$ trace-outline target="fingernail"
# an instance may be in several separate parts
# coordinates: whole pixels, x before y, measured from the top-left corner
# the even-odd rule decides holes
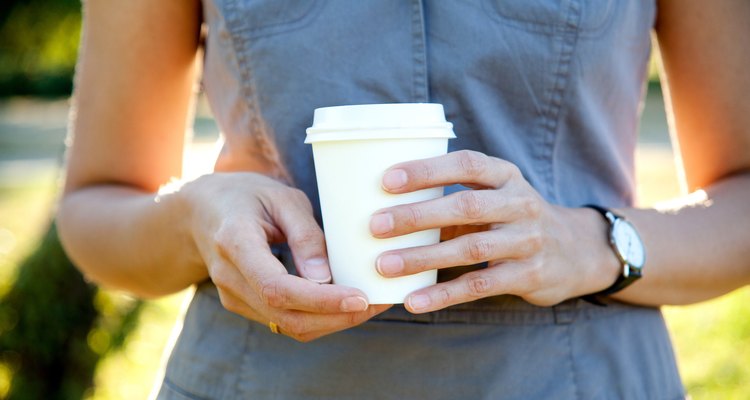
[[[426,295],[413,295],[408,298],[407,303],[412,310],[417,311],[425,309],[430,305],[430,297]]]
[[[397,255],[389,254],[391,255],[383,255],[377,258],[376,263],[376,268],[381,275],[386,276],[391,276],[396,275],[402,272],[404,268],[403,258]]]
[[[395,169],[389,171],[385,173],[382,180],[384,188],[391,190],[398,189],[406,185],[408,177],[405,171],[401,169]]]
[[[340,304],[340,310],[343,312],[350,312],[365,311],[368,307],[368,303],[366,299],[360,296],[355,296],[351,297],[348,297],[342,300]]]
[[[327,261],[322,258],[313,258],[305,261],[304,265],[305,273],[306,278],[312,281],[319,283],[327,283],[331,281],[331,276]]]
[[[381,214],[377,214],[372,217],[370,223],[370,229],[373,234],[377,234],[381,235],[389,232],[393,229],[394,225],[393,216],[389,213],[383,213]]]

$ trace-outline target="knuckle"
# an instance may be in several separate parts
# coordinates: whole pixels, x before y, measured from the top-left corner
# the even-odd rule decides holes
[[[472,177],[476,177],[480,176],[485,172],[487,165],[487,156],[478,152],[466,150],[460,152],[458,162],[463,171],[468,175]]]
[[[360,324],[361,322],[361,317],[360,313],[350,313],[346,316],[347,322],[346,320],[347,324],[348,327],[352,327]]]
[[[487,169],[488,163],[488,156],[482,153],[468,150],[459,151],[458,163],[462,170],[470,177],[478,177],[483,175]]]
[[[508,176],[509,180],[518,179],[523,178],[523,175],[519,167],[515,164],[508,161],[502,161],[503,168],[507,171]]]
[[[418,227],[421,223],[423,219],[423,214],[420,208],[416,206],[406,206],[403,210],[403,222],[407,227],[412,228]]]
[[[308,197],[302,190],[295,188],[289,188],[287,193],[285,195],[289,197],[296,202],[303,205],[306,208],[312,209],[311,203]]]
[[[219,299],[222,306],[227,310],[233,313],[237,314],[241,314],[241,307],[238,301],[231,296],[227,296],[220,291],[219,294]]]
[[[522,207],[526,216],[535,219],[540,217],[542,210],[542,203],[540,199],[534,196],[528,196],[522,200]]]
[[[439,305],[443,305],[452,304],[454,297],[453,295],[448,288],[442,288],[438,291],[438,295],[437,302]]]
[[[291,238],[289,238],[290,245],[295,246],[303,247],[308,246],[315,245],[322,242],[322,237],[320,232],[315,229],[311,228],[301,228],[293,234]]]
[[[420,271],[428,269],[431,264],[431,259],[427,252],[416,252],[412,254],[406,253],[401,256],[404,257],[404,263],[407,270],[414,271]]]
[[[233,283],[231,279],[228,274],[222,273],[215,273],[211,275],[211,280],[216,287],[222,290],[231,290],[231,288]]]
[[[311,342],[317,338],[317,335],[315,335],[311,333],[306,333],[298,335],[297,335],[291,338],[301,343],[307,343]]]
[[[216,230],[211,239],[214,247],[218,252],[220,254],[226,257],[227,255],[231,254],[235,251],[236,245],[233,240],[234,236],[234,224],[230,222],[224,221],[217,230]]]
[[[281,308],[286,304],[287,300],[286,296],[283,291],[279,286],[279,282],[273,279],[269,279],[261,283],[260,296],[264,304],[270,307],[275,308]]]
[[[425,183],[432,182],[435,176],[435,171],[432,166],[427,163],[417,163],[416,166],[404,166],[411,180],[412,174],[416,179]]]
[[[490,258],[491,253],[492,249],[491,243],[487,240],[483,238],[475,238],[467,237],[464,253],[465,258],[471,261],[476,263],[486,261]]]
[[[219,301],[224,309],[230,312],[247,318],[248,307],[242,300],[234,296],[233,296],[222,290],[219,290]]]
[[[233,289],[234,283],[228,277],[223,274],[218,274],[220,275],[213,277],[212,275],[211,280],[219,291],[219,299],[224,307],[225,308],[230,311],[234,311],[227,306],[231,304],[236,303],[236,298],[231,294],[236,292]]]
[[[466,283],[467,288],[467,292],[471,297],[478,298],[485,297],[491,292],[492,288],[492,283],[490,279],[485,275],[481,274],[477,274],[467,278]]]
[[[524,278],[529,288],[534,290],[543,286],[544,280],[544,269],[540,263],[534,260],[527,263],[527,268],[525,269]]]
[[[289,336],[294,338],[297,340],[303,339],[311,335],[311,333],[307,327],[307,323],[305,322],[304,318],[296,317],[289,317],[284,319],[282,324],[280,326],[282,331]]]
[[[480,219],[485,215],[487,208],[486,201],[479,191],[468,190],[461,193],[457,198],[459,211],[465,217],[469,219],[476,220]]]
[[[286,188],[271,184],[265,183],[267,184],[258,183],[258,191],[256,192],[257,200],[267,209],[275,202],[280,198],[287,198],[284,194],[289,192],[286,189]]]
[[[540,232],[536,230],[533,230],[525,237],[519,245],[519,250],[522,255],[526,256],[530,256],[537,253],[542,250],[544,240]]]
[[[313,310],[320,312],[324,312],[339,311],[339,303],[335,299],[327,297],[318,297],[310,302],[312,306]]]
[[[527,300],[535,305],[542,307],[548,307],[553,306],[560,303],[561,299],[557,299],[553,297],[547,296],[536,296]]]

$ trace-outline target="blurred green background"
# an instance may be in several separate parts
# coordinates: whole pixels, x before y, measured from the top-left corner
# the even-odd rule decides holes
[[[42,0],[6,1],[0,5],[0,299],[0,343],[8,338],[26,316],[2,312],[11,294],[38,282],[56,282],[52,291],[63,298],[73,297],[73,291],[84,294],[91,306],[78,312],[94,312],[83,334],[83,346],[69,358],[86,354],[95,369],[93,385],[83,391],[83,397],[94,399],[122,399],[145,398],[158,375],[163,350],[168,344],[173,325],[178,321],[188,291],[154,301],[142,303],[123,294],[47,278],[44,260],[29,258],[44,237],[56,203],[72,76],[80,30],[80,3],[76,0]],[[665,314],[673,336],[682,374],[689,393],[695,399],[729,399],[750,397],[750,287],[712,301],[687,307],[665,307]],[[656,77],[655,58],[642,121],[637,160],[637,175],[641,207],[679,195],[679,186],[665,119],[661,93]],[[188,175],[196,175],[210,167],[218,131],[205,104],[200,101],[194,127],[193,144],[187,149],[186,170]],[[5,350],[0,356],[0,398],[6,398],[19,368],[18,356]],[[20,269],[30,269],[34,262],[41,266],[42,277],[18,279]],[[62,316],[53,314],[57,308],[42,308],[36,318],[55,320]],[[59,257],[42,245],[47,257]],[[33,303],[39,299],[34,298],[19,301]],[[50,345],[38,342],[39,349]]]
[[[80,0],[4,0],[0,5],[0,96],[21,95],[64,96],[71,91],[71,76],[74,69],[81,24]]]

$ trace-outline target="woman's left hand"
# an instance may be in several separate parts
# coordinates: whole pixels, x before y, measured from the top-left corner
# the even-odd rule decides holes
[[[503,294],[516,295],[535,305],[553,305],[568,299],[602,290],[615,281],[619,270],[617,259],[607,245],[605,220],[595,211],[584,208],[574,209],[551,205],[527,182],[515,164],[474,151],[457,151],[443,156],[398,164],[387,170],[383,177],[383,188],[390,193],[405,193],[432,187],[460,184],[472,188],[433,200],[396,206],[377,211],[371,219],[370,230],[376,238],[387,238],[433,228],[445,228],[471,232],[434,245],[389,251],[380,255],[375,263],[379,273],[386,277],[396,277],[431,270],[488,262],[488,267],[467,273],[455,279],[419,290],[409,295],[405,304],[411,312],[419,313],[437,310],[452,305]],[[487,225],[487,230],[475,229],[477,225]]]

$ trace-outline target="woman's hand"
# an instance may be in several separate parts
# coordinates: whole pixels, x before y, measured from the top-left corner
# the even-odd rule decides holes
[[[187,202],[188,218],[195,246],[207,266],[208,272],[218,290],[222,304],[228,310],[266,325],[271,321],[278,325],[282,333],[300,341],[307,341],[357,325],[385,310],[390,306],[369,306],[366,295],[358,289],[329,284],[331,277],[326,254],[323,234],[313,217],[310,203],[303,192],[256,173],[218,173],[204,176],[184,186],[179,192]],[[269,243],[288,242],[300,276],[290,275],[270,250]]]
[[[548,204],[525,180],[516,166],[508,162],[473,151],[458,151],[439,157],[394,165],[383,176],[383,188],[392,194],[405,193],[431,187],[462,184],[474,189],[459,192],[438,199],[388,208],[376,212],[371,219],[370,229],[375,237],[386,238],[434,228],[446,228],[463,234],[435,245],[386,252],[379,256],[375,265],[382,276],[391,277],[413,274],[421,271],[488,262],[488,268],[470,272],[455,279],[414,292],[407,298],[406,305],[411,312],[420,313],[495,295],[510,294],[519,296],[536,305],[554,305],[566,299],[602,290],[616,280],[618,264],[613,252],[607,247],[605,221],[595,212],[588,209],[568,209]],[[475,228],[486,223],[486,229]]]

